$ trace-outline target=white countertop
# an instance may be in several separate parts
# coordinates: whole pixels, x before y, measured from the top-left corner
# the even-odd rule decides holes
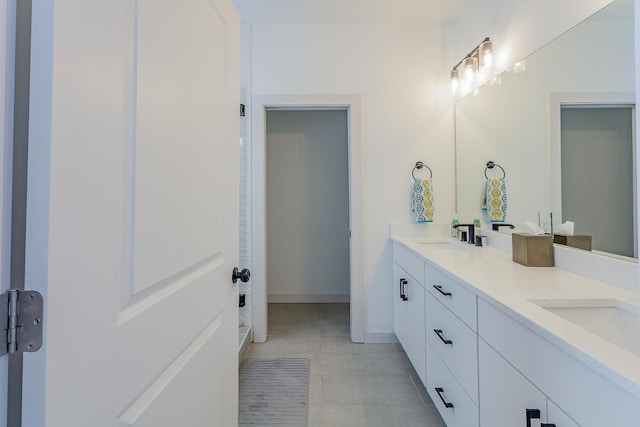
[[[640,399],[640,356],[617,346],[571,322],[548,311],[529,300],[555,300],[559,299],[576,300],[617,300],[637,307],[639,303],[639,293],[554,267],[526,267],[512,261],[511,254],[487,246],[477,247],[451,239],[450,244],[420,244],[428,238],[393,236],[393,240],[408,248],[460,282],[486,301],[499,308],[524,325],[559,347],[636,397]]]

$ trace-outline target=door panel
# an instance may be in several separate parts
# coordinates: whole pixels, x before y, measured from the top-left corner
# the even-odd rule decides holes
[[[237,424],[237,291],[230,278],[232,268],[237,265],[239,50],[239,19],[229,0],[105,0],[88,4],[82,0],[34,1],[30,154],[27,226],[27,286],[45,294],[45,344],[40,352],[25,356],[24,426],[232,426]]]
[[[211,138],[225,128],[225,117],[217,96],[225,92],[227,34],[225,23],[207,0],[180,2],[169,0],[140,0],[138,10],[136,70],[136,137],[134,143],[134,201],[134,294],[155,285],[205,259],[213,262],[226,248],[220,247],[225,206],[207,195],[220,194],[226,182],[224,145],[211,143]],[[207,50],[201,49],[205,41]]]
[[[224,391],[219,385],[217,377],[221,377],[220,367],[224,366],[224,341],[221,337],[222,319],[216,318],[191,345],[156,378],[142,394],[138,396],[119,418],[120,426],[134,427],[167,425],[171,426],[186,425],[204,426],[216,417],[215,406],[209,404],[209,401],[223,401]],[[183,397],[184,389],[191,388],[189,400]],[[213,360],[218,370],[211,371],[208,367]],[[166,412],[166,407],[172,407],[170,413]],[[209,374],[203,379],[203,373]],[[196,383],[197,389],[192,387]]]

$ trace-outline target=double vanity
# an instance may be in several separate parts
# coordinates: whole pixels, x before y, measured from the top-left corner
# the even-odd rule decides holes
[[[638,317],[638,293],[556,267],[532,268],[513,263],[511,253],[488,246],[478,247],[447,238],[434,238],[396,235],[392,233],[394,261],[394,331],[448,427],[542,426],[604,426],[627,427],[640,425],[640,321]]]

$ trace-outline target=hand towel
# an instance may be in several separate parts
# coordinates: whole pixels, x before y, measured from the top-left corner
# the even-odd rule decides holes
[[[412,210],[418,223],[427,222],[432,222],[434,214],[433,205],[432,183],[431,179],[415,179],[413,187],[411,200],[412,202]]]
[[[491,222],[503,222],[506,220],[507,206],[507,197],[505,180],[498,178],[491,178],[486,181],[483,193],[481,208],[486,211],[488,217]]]

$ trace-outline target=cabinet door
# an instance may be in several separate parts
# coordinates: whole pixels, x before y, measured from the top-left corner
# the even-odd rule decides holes
[[[478,408],[476,405],[446,366],[435,351],[427,341],[426,348],[426,368],[428,373],[426,385],[426,389],[443,419],[448,427],[478,427]],[[498,422],[489,427],[513,427],[518,425]]]
[[[546,423],[547,415],[546,410],[547,400],[545,396],[501,356],[480,338],[478,347],[479,355],[479,377],[480,411],[480,427],[509,426],[526,426],[526,409],[540,409],[540,420]],[[539,423],[532,423],[532,425],[539,425]]]
[[[556,405],[551,400],[547,400],[548,423],[553,424],[557,427],[578,427],[580,426],[576,423]]]
[[[410,275],[398,265],[394,263],[394,331],[421,380],[425,383],[425,341],[424,298],[424,288],[419,284],[417,280]]]
[[[424,288],[414,280],[410,279],[405,289],[407,300],[407,343],[405,350],[413,366],[423,383],[425,383],[425,313]]]
[[[394,263],[393,288],[394,314],[394,331],[400,343],[404,347],[406,347],[407,325],[408,320],[407,316],[407,312],[408,301],[405,301],[403,297],[404,293],[403,290],[406,286],[404,282],[408,281],[409,275],[400,267]]]

